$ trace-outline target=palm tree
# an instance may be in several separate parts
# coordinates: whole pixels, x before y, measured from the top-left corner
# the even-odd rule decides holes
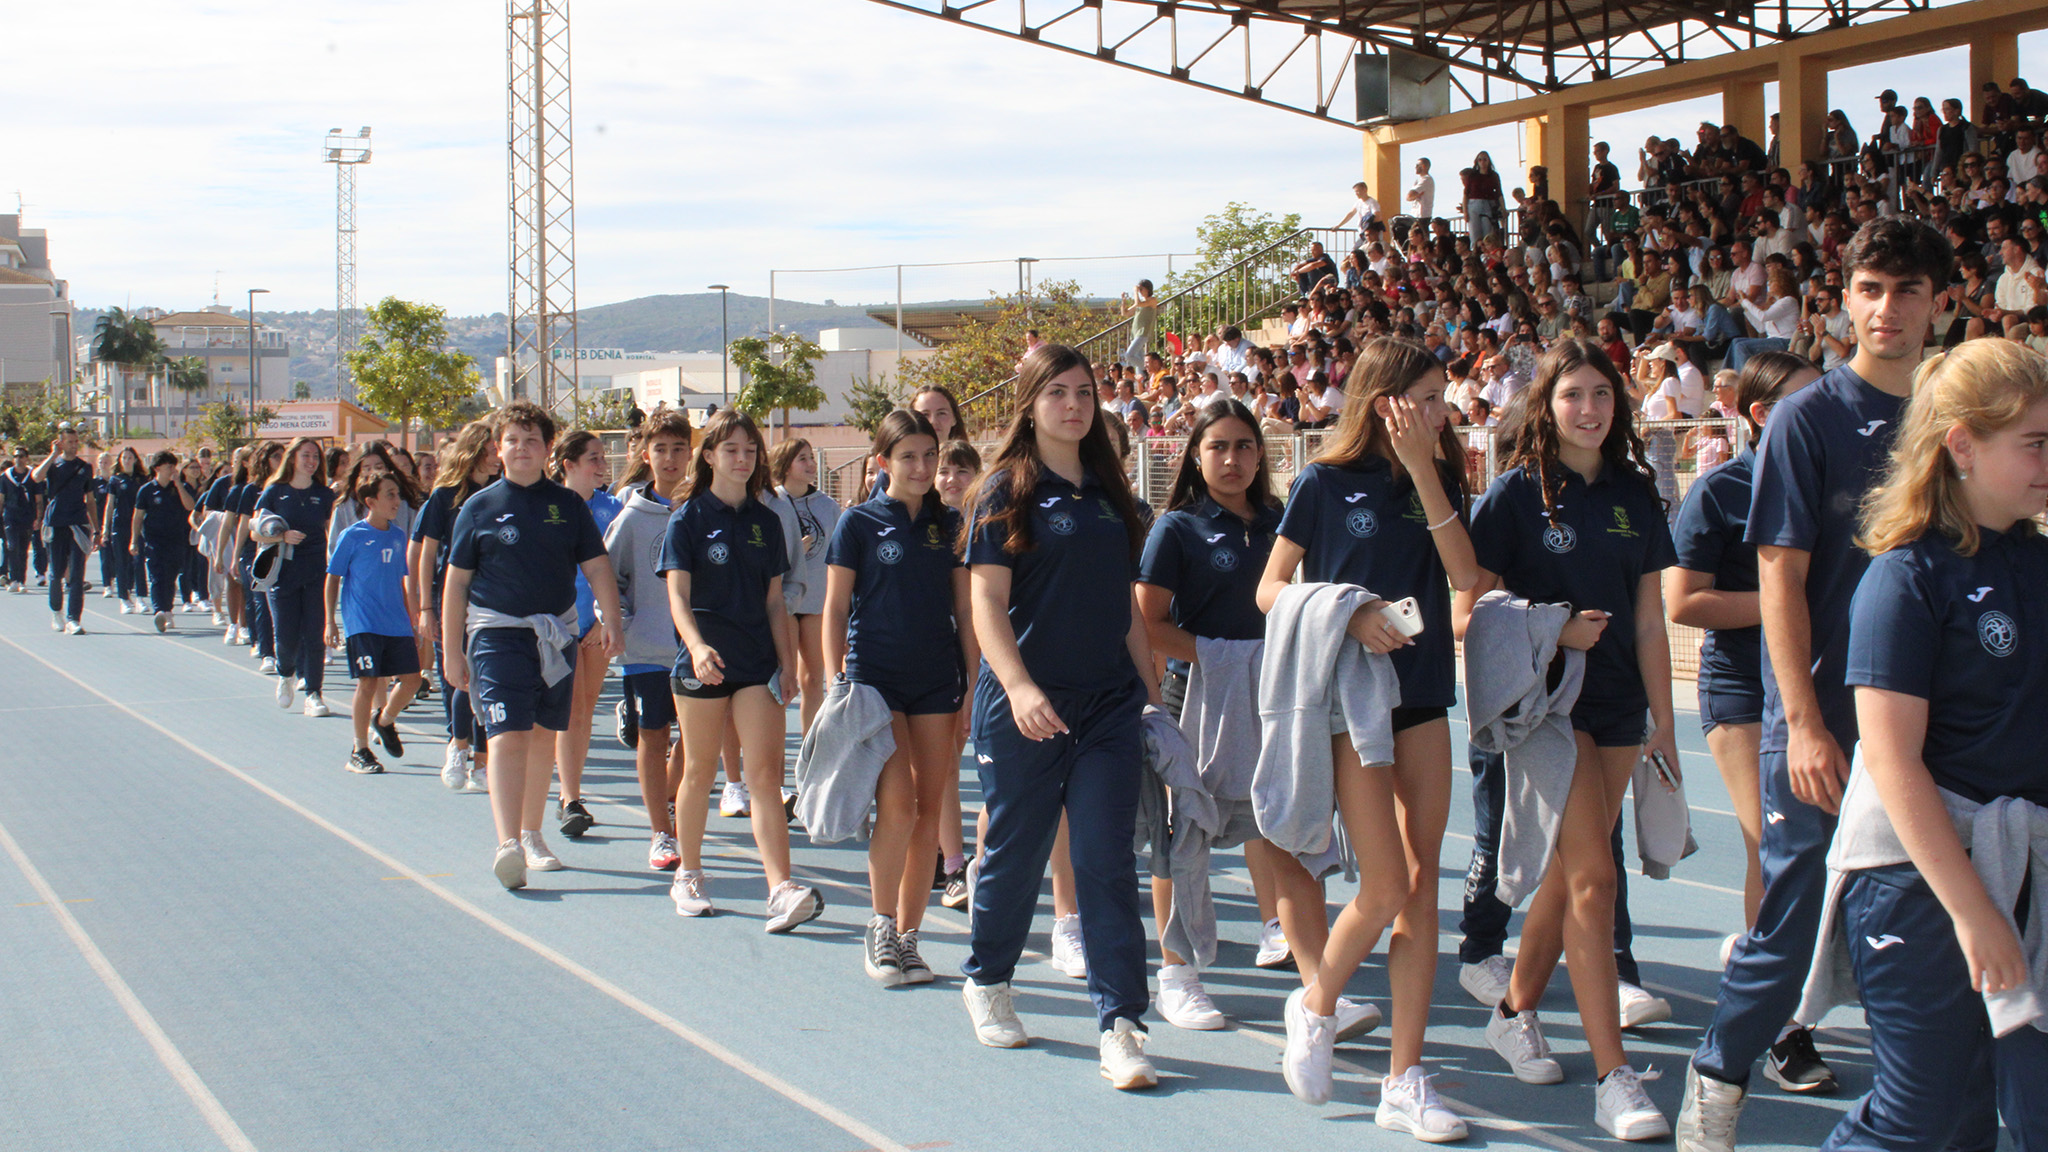
[[[206,390],[210,383],[206,362],[197,356],[187,356],[165,363],[166,384],[182,395],[184,409],[183,420],[188,427],[190,422],[190,402],[192,393]]]
[[[124,427],[127,402],[127,385],[125,374],[132,371],[150,371],[165,363],[165,348],[161,338],[147,319],[120,308],[112,308],[95,322],[91,353],[94,360],[112,365],[124,375],[121,384]]]

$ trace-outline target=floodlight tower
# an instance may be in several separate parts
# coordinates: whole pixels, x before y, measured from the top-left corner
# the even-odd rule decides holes
[[[352,382],[343,357],[355,344],[359,331],[356,315],[357,248],[356,241],[356,168],[371,161],[371,128],[364,125],[354,136],[347,135],[341,128],[330,129],[324,141],[324,161],[335,165],[337,177],[336,288],[336,397],[345,400],[353,400]]]
[[[575,297],[569,0],[508,0],[508,133],[510,306],[508,310],[508,361],[513,377],[509,393],[536,401],[547,409],[577,399],[578,342]]]

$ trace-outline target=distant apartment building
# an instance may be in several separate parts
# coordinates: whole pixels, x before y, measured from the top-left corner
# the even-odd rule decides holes
[[[223,304],[202,309],[167,313],[150,309],[137,310],[153,325],[169,361],[196,358],[204,365],[206,386],[189,394],[170,388],[164,371],[134,371],[99,362],[91,363],[85,405],[96,414],[102,427],[140,430],[175,438],[183,435],[188,421],[199,419],[201,408],[228,398],[239,407],[247,405],[251,380],[250,323]],[[291,398],[290,349],[283,333],[259,322],[254,325],[256,404],[274,407]]]
[[[11,394],[29,390],[48,381],[67,382],[74,374],[71,350],[70,307],[67,283],[55,276],[50,264],[47,231],[21,227],[19,214],[0,214],[0,382]]]

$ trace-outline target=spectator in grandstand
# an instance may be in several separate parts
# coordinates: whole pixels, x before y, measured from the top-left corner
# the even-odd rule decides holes
[[[1477,153],[1472,167],[1463,171],[1463,209],[1470,235],[1484,239],[1498,233],[1502,225],[1503,198],[1500,179],[1488,152]]]
[[[2001,328],[2010,338],[2016,328],[2023,328],[2026,314],[2036,307],[2048,301],[2048,284],[2044,284],[2042,269],[2029,254],[2025,242],[2017,237],[2008,236],[2002,240],[1999,250],[2005,267],[1998,280],[1994,298],[1997,313],[1995,320],[1988,312],[1985,317],[1994,335]]]
[[[1354,202],[1332,228],[1340,230],[1355,219],[1360,241],[1364,240],[1369,225],[1380,218],[1381,207],[1377,199],[1371,195],[1368,185],[1363,181],[1352,184]]]
[[[2038,121],[2048,117],[2048,94],[2033,88],[2023,78],[2015,78],[2009,82],[2007,89],[2016,111],[2016,118]]]
[[[1729,346],[1727,367],[1739,372],[1749,356],[1768,350],[1787,351],[1790,340],[1799,330],[1801,302],[1792,272],[1783,265],[1771,265],[1767,271],[1767,301],[1762,307],[1749,300],[1742,301],[1742,310],[1752,329],[1758,332],[1759,336],[1735,340]]]
[[[1404,195],[1404,201],[1411,206],[1410,212],[1419,220],[1427,220],[1434,216],[1435,183],[1430,171],[1431,161],[1425,157],[1417,159],[1414,170],[1415,179]]]
[[[1328,255],[1321,241],[1311,241],[1309,256],[1291,269],[1300,294],[1307,296],[1327,277],[1334,280],[1338,273],[1337,265]]]

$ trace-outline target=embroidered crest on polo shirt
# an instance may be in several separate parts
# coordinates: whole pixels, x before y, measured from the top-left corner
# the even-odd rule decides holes
[[[762,526],[758,523],[751,526],[751,531],[747,542],[752,546],[765,547],[765,538]]]
[[[1221,572],[1232,572],[1238,567],[1239,561],[1238,555],[1234,550],[1227,548],[1219,548],[1212,551],[1210,561],[1213,568]]]
[[[1377,531],[1377,519],[1369,509],[1355,508],[1346,517],[1346,528],[1354,537],[1365,538],[1373,536]]]
[[[2013,654],[2017,645],[2017,629],[2013,620],[2005,613],[1994,610],[1983,613],[1977,620],[1977,632],[1981,645],[1994,657],[2004,658]]]
[[[1412,522],[1424,524],[1429,522],[1420,500],[1419,493],[1411,491],[1406,508],[1403,514],[1404,518]]]
[[[1576,545],[1576,532],[1571,526],[1560,522],[1549,525],[1542,536],[1545,548],[1556,554],[1564,554],[1573,551]]]
[[[503,525],[498,529],[496,534],[501,544],[508,546],[516,545],[521,537],[516,525],[508,523]]]
[[[934,523],[927,526],[926,543],[928,547],[941,548],[946,546],[938,524]]]
[[[720,542],[711,544],[707,551],[707,557],[712,563],[722,565],[728,562],[729,556],[729,550],[726,544]]]
[[[902,547],[897,541],[885,540],[878,547],[876,551],[877,558],[882,564],[892,565],[898,563],[902,557]]]
[[[1640,534],[1633,528],[1627,510],[1622,505],[1613,505],[1612,510],[1612,524],[1609,530],[1610,534],[1618,535],[1626,537],[1635,537]]]

